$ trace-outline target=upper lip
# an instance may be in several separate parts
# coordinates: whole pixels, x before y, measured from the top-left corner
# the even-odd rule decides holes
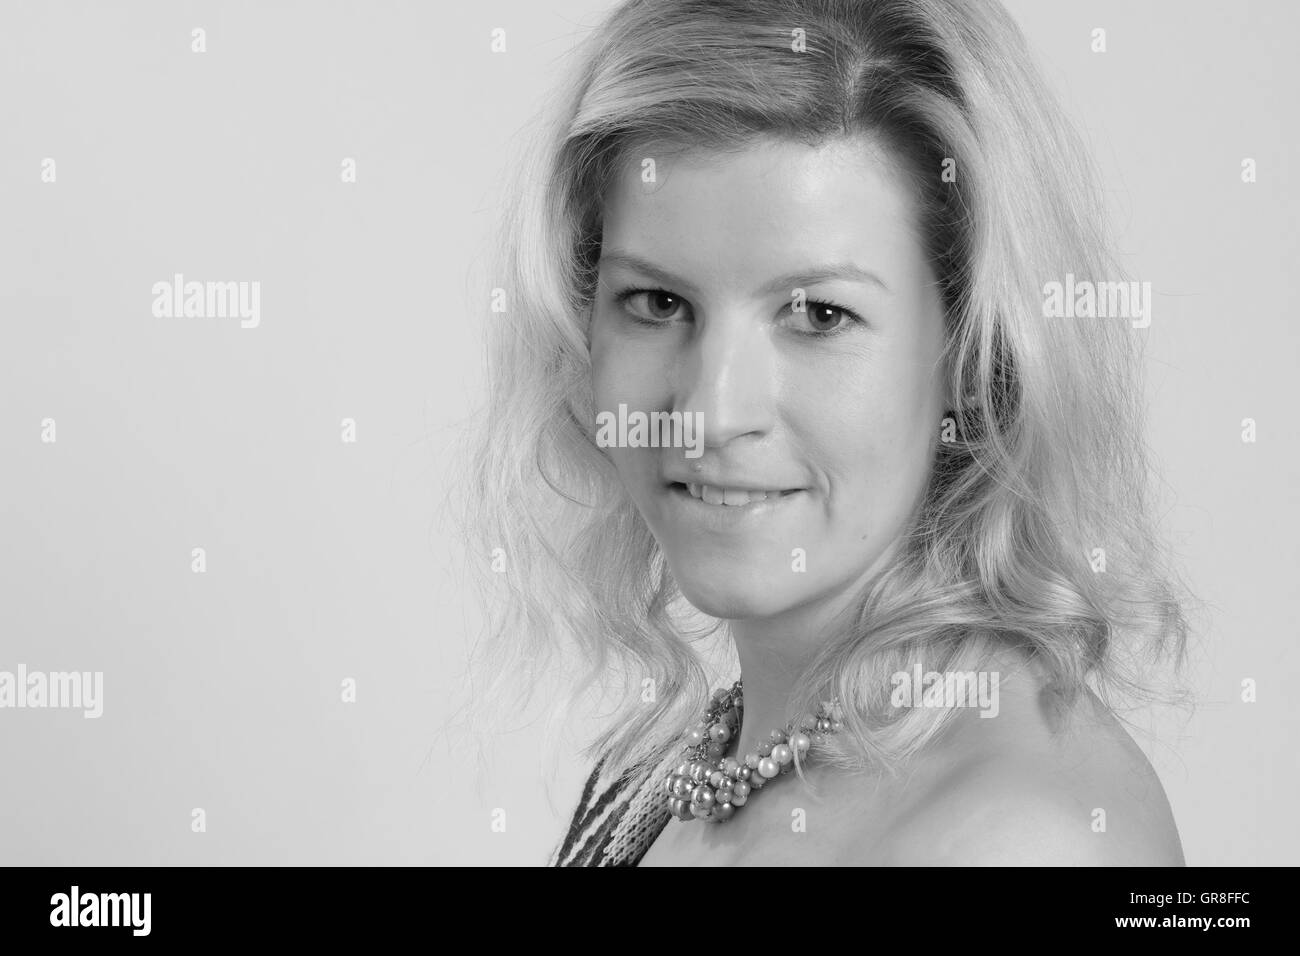
[[[799,486],[780,482],[765,483],[746,478],[733,478],[704,471],[687,475],[667,475],[668,483],[704,485],[715,488],[737,490],[750,492],[799,490]]]

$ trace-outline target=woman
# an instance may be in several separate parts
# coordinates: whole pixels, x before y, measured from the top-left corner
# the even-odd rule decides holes
[[[1140,321],[1049,315],[1044,292],[1053,283],[1122,280],[1106,248],[1100,197],[1088,162],[1034,70],[1017,27],[993,0],[630,0],[592,34],[510,203],[490,336],[490,417],[474,465],[486,550],[502,586],[489,652],[512,656],[496,673],[552,664],[551,648],[574,648],[588,686],[612,672],[622,675],[621,711],[588,751],[597,761],[554,865],[811,864],[1183,864],[1178,833],[1158,778],[1117,717],[1117,692],[1151,689],[1138,665],[1168,651],[1179,658],[1188,626],[1150,514],[1140,403]],[[701,642],[710,635],[734,646],[735,663],[712,698]]]

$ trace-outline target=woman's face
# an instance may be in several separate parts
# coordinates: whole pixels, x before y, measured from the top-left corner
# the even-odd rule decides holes
[[[682,447],[609,447],[605,450],[661,548],[686,599],[707,614],[730,619],[769,617],[848,595],[884,566],[923,493],[934,456],[946,394],[941,365],[944,314],[914,215],[908,183],[892,161],[865,139],[846,139],[818,148],[772,139],[740,153],[657,160],[656,183],[642,183],[643,156],[632,157],[606,199],[598,289],[590,332],[596,412],[681,412],[703,421],[702,453]]]

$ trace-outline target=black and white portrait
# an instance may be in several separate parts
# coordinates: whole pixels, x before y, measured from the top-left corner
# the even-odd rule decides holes
[[[0,861],[10,866],[933,867],[1247,867],[1294,864],[1295,625],[1285,605],[1297,572],[1297,443],[1288,395],[1299,337],[1286,285],[1298,262],[1296,5],[1070,0],[512,0],[490,4],[6,4],[0,13],[2,245],[0,683]],[[72,886],[42,919],[78,925]]]

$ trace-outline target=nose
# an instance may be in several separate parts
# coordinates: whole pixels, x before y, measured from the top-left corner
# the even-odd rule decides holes
[[[675,411],[702,416],[704,448],[719,448],[744,436],[761,437],[771,430],[775,416],[776,371],[772,343],[766,331],[748,316],[735,314],[699,324],[675,370]]]

